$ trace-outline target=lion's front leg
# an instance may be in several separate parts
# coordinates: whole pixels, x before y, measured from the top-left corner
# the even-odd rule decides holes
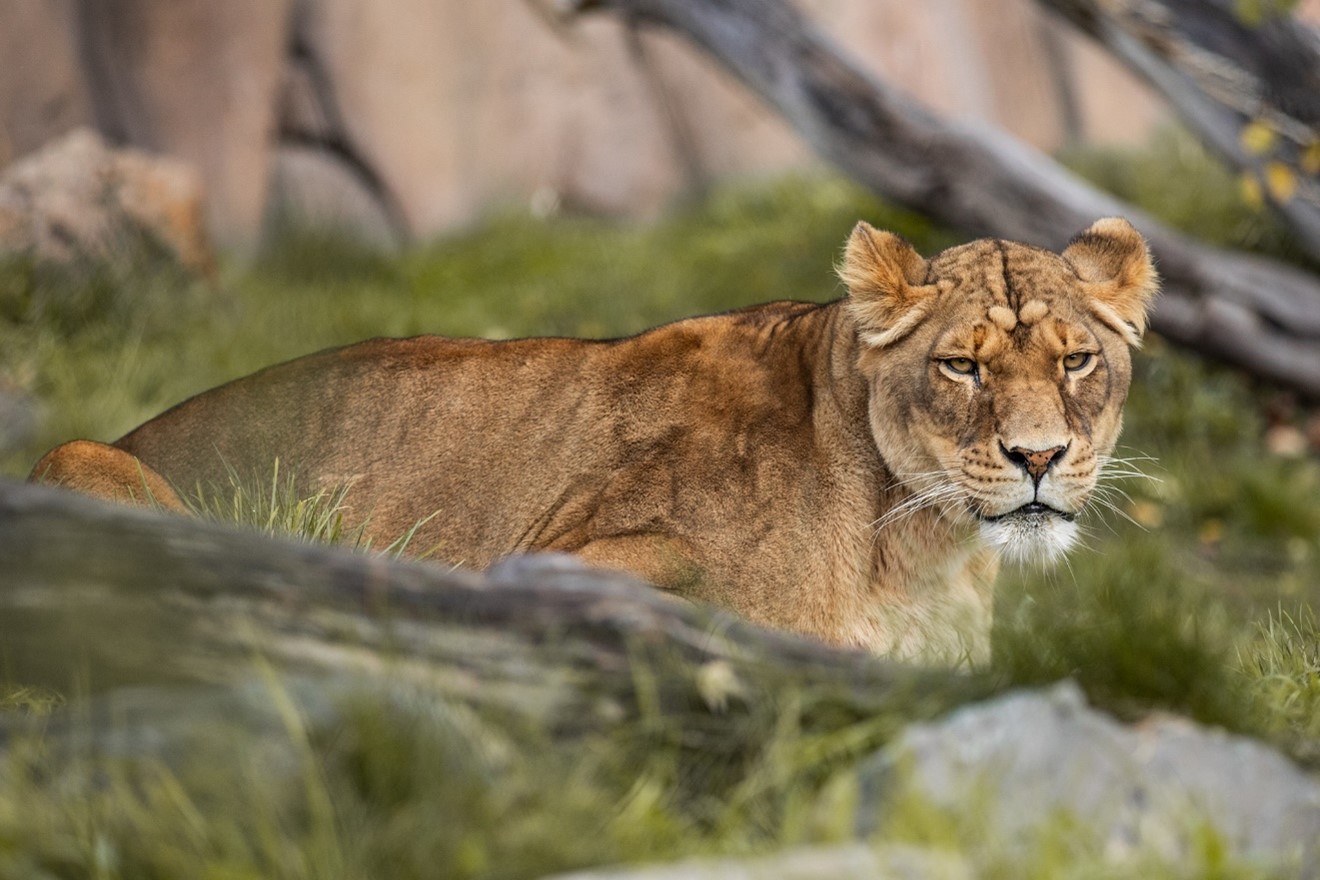
[[[657,533],[645,533],[599,538],[571,552],[591,566],[626,572],[678,596],[691,599],[698,598],[706,579],[706,572],[695,562],[690,549],[682,539]]]

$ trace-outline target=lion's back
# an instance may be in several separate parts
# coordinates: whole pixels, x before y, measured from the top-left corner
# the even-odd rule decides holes
[[[765,339],[785,316],[819,308],[800,304],[774,305],[684,321],[626,339],[599,341],[547,338],[495,342],[434,336],[373,340],[310,355],[247,376],[187,400],[119,440],[116,445],[140,458],[183,491],[225,491],[232,480],[268,484],[277,458],[282,472],[296,474],[300,493],[349,486],[349,499],[380,540],[389,540],[427,518],[421,539],[451,543],[456,560],[477,564],[537,539],[528,526],[580,498],[626,498],[627,516],[641,522],[673,515],[675,506],[726,505],[727,474],[796,456],[782,441],[809,427],[810,396],[805,393],[800,353],[774,359]],[[668,487],[677,483],[698,487],[681,498],[672,497]],[[576,515],[590,520],[597,512],[584,508]]]

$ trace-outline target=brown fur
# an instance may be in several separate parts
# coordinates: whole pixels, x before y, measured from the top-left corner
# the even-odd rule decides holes
[[[142,501],[144,486],[164,508],[184,509],[177,493],[226,483],[229,473],[268,478],[275,459],[296,469],[305,491],[348,485],[351,512],[378,544],[390,542],[424,519],[409,547],[455,563],[481,567],[506,554],[536,550],[570,551],[595,564],[632,571],[682,595],[728,607],[754,620],[838,643],[897,653],[984,653],[996,553],[975,540],[978,520],[1019,508],[1032,478],[999,448],[1036,451],[1065,446],[1045,480],[1054,505],[1070,513],[1082,507],[1094,485],[1097,462],[1116,440],[1130,371],[1125,339],[1140,332],[1155,280],[1143,242],[1124,220],[1094,225],[1063,255],[987,239],[947,251],[927,262],[899,238],[858,224],[840,270],[851,296],[830,304],[777,303],[672,324],[615,342],[545,339],[493,342],[426,337],[370,341],[284,363],[194,397],[109,445],[79,441],[59,447],[39,461],[32,475],[105,497]],[[1082,375],[1061,368],[1059,359],[1077,350],[1095,351],[1095,363]],[[966,357],[981,365],[977,380],[951,371],[948,359]],[[951,487],[935,503],[917,504],[928,483]]]

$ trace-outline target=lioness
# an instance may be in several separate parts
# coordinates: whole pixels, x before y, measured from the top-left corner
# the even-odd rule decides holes
[[[1061,254],[1000,240],[976,240],[926,260],[898,236],[858,223],[838,269],[849,295],[829,304],[781,302],[677,322],[620,340],[531,339],[497,342],[429,337],[369,341],[280,364],[186,400],[112,444],[72,441],[43,456],[31,476],[118,500],[153,498],[168,509],[185,510],[179,493],[225,482],[229,473],[269,474],[274,460],[294,466],[307,491],[348,484],[347,504],[377,544],[389,542],[424,520],[409,547],[474,567],[523,550],[565,550],[597,565],[627,570],[680,595],[730,608],[754,621],[885,654],[985,655],[997,558],[1054,558],[1075,540],[1075,522],[1118,435],[1131,372],[1128,346],[1139,344],[1157,280],[1145,242],[1126,220],[1104,218],[1077,236]]]

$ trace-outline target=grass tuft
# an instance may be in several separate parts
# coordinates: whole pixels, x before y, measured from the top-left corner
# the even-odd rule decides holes
[[[1312,605],[1302,605],[1292,612],[1280,607],[1264,620],[1256,622],[1253,630],[1237,648],[1237,664],[1256,695],[1268,729],[1289,739],[1306,759],[1320,761],[1320,623]]]
[[[66,700],[63,695],[45,688],[25,686],[11,686],[7,687],[0,685],[0,714],[11,713],[31,717],[41,717],[49,715],[66,704]]]
[[[276,459],[269,477],[246,478],[229,466],[225,484],[200,487],[190,495],[185,495],[185,502],[194,514],[215,521],[240,525],[271,536],[292,538],[315,543],[333,544],[362,552],[375,550],[369,530],[370,518],[356,515],[348,501],[351,484],[323,488],[309,493],[304,481],[300,481],[295,470],[285,467]],[[407,552],[417,531],[430,518],[424,518],[379,552],[397,557]],[[419,558],[426,558],[427,553],[412,553]]]
[[[356,547],[363,542],[363,526],[349,527],[346,523],[347,508],[345,501],[351,486],[345,485],[306,494],[294,471],[282,465],[277,458],[269,478],[246,478],[227,466],[227,483],[200,488],[187,498],[193,514],[217,521],[241,525],[269,535],[294,537],[313,542],[340,544]]]

